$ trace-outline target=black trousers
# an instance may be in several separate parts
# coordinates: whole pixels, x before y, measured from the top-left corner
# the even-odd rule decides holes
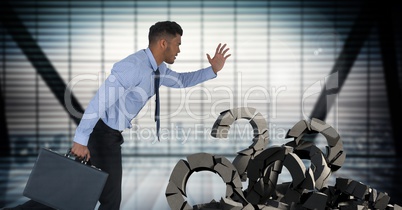
[[[99,210],[119,210],[121,201],[122,166],[121,145],[124,141],[121,132],[110,128],[101,120],[99,120],[91,133],[88,144],[91,156],[90,163],[108,173],[109,175],[102,193],[99,200],[100,204]],[[52,210],[54,209],[31,200],[23,204],[12,208],[7,208],[5,209],[24,210]]]
[[[99,200],[100,204],[99,210],[116,210],[120,209],[121,197],[122,169],[122,164],[121,145],[124,141],[121,132],[110,128],[101,120],[99,120],[90,136],[88,144],[88,149],[90,150],[91,158],[91,164],[101,169],[109,174],[109,175],[102,193]]]

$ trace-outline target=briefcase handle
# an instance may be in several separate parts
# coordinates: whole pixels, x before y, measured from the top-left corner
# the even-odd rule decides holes
[[[86,165],[88,165],[88,161],[86,161],[87,157],[85,155],[85,157],[81,159],[82,158],[76,157],[75,156],[75,161],[77,161],[82,163]],[[63,156],[69,157],[67,158],[71,158],[71,155],[74,155],[71,153],[71,149],[73,148],[69,148],[67,151],[67,153]]]

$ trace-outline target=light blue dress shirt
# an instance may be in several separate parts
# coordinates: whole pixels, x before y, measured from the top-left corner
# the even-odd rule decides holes
[[[216,77],[211,67],[192,72],[182,73],[175,72],[168,68],[164,62],[158,66],[149,48],[147,48],[130,55],[122,60],[114,64],[111,73],[101,86],[90,102],[76,130],[74,138],[74,142],[84,145],[88,144],[89,137],[99,119],[113,129],[122,131],[127,128],[132,128],[131,121],[140,111],[151,97],[155,94],[154,89],[154,72],[158,67],[160,71],[160,85],[176,88],[183,88],[193,86]]]

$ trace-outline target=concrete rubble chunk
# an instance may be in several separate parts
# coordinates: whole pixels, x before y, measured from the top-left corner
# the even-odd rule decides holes
[[[241,210],[243,207],[244,206],[240,203],[232,200],[228,198],[221,198],[220,205],[221,203],[221,209],[224,210]]]
[[[230,128],[230,126],[223,125],[219,125],[219,126],[213,128],[211,132],[211,136],[217,138],[227,138]]]
[[[303,207],[309,209],[313,210],[316,209],[325,209],[327,200],[327,195],[323,193],[319,192],[313,192],[303,204]]]
[[[178,194],[182,194],[181,192],[176,185],[176,184],[171,181],[169,181],[169,182],[166,189],[165,194],[167,195]]]
[[[388,194],[382,192],[381,191],[378,195],[377,199],[374,205],[374,208],[379,209],[385,209],[388,204],[390,200],[390,196],[388,196]]]
[[[248,203],[250,204],[248,204],[241,209],[243,210],[255,210],[255,209],[252,204]]]
[[[327,140],[328,145],[331,147],[335,146],[338,142],[340,139],[340,137],[338,133],[334,128],[331,127],[327,128],[328,129],[322,131],[321,134],[325,136]]]
[[[169,205],[172,210],[182,210],[182,207],[185,201],[182,195],[180,194],[173,194],[166,197]]]
[[[226,187],[226,196],[229,197],[233,196],[234,191],[233,190],[233,186],[227,184]]]
[[[250,190],[247,195],[246,198],[248,202],[255,205],[259,203],[260,197],[260,195],[256,192],[254,190]]]
[[[341,191],[342,192],[346,192],[347,189],[349,185],[352,181],[351,179],[347,179],[339,177],[340,178],[336,178],[336,182],[335,187],[336,189]]]
[[[296,190],[292,188],[288,188],[285,194],[283,201],[286,203],[290,205],[292,203],[299,203],[300,201],[300,199],[302,195],[302,193],[297,190]]]
[[[333,171],[337,171],[340,167],[341,169],[341,167],[345,161],[346,157],[346,153],[343,153],[339,155],[331,164],[331,170]]]
[[[239,175],[236,171],[234,174],[233,172],[234,176],[232,178],[232,182],[233,186],[238,187],[242,187],[241,180]]]
[[[284,203],[274,200],[268,199],[266,203],[268,207],[273,207],[277,209],[283,210],[287,210],[288,208],[288,204]]]
[[[254,142],[250,145],[250,148],[252,148],[256,151],[263,150],[266,144],[266,143],[262,137],[261,139],[257,139],[259,140]]]
[[[255,184],[253,188],[253,190],[261,196],[264,196],[264,184],[263,179],[261,179],[256,183]]]
[[[251,119],[254,115],[256,111],[256,109],[251,107],[238,107],[240,108],[235,108],[230,110],[231,113],[234,118],[239,119]]]
[[[371,202],[375,202],[377,199],[377,190],[375,189],[371,189],[371,191],[369,195],[369,201]]]
[[[186,183],[191,173],[192,173],[186,161],[184,160],[180,160],[176,165],[173,170],[170,177],[169,181],[172,182],[186,197]]]
[[[315,184],[317,189],[321,189],[326,186],[327,182],[327,180],[332,173],[331,170],[327,164],[324,156],[322,153],[318,153],[320,154],[314,155],[311,159],[311,166],[309,167],[313,167],[314,176],[315,180]]]
[[[249,122],[253,128],[254,132],[254,136],[256,136],[262,134],[268,130],[268,126],[266,121],[262,114],[258,112]]]
[[[238,201],[243,203],[247,202],[247,201],[244,194],[242,190],[242,186],[240,182],[240,186],[235,186],[235,188],[233,188],[234,192],[235,195],[237,195],[235,196],[239,198]]]
[[[194,154],[187,156],[188,164],[190,166],[190,170],[193,171],[200,171],[206,169],[213,169],[215,164],[214,162],[214,158],[211,154],[207,153],[197,153],[195,154]]]
[[[237,155],[233,161],[233,164],[234,166],[237,170],[240,175],[246,173],[247,167],[251,158],[250,156],[244,155]]]
[[[187,160],[181,160],[175,165],[168,182],[165,193],[169,205],[172,210],[257,210],[285,209],[289,210],[306,209],[337,209],[341,210],[372,209],[402,210],[401,206],[389,204],[390,198],[387,193],[380,192],[360,182],[345,178],[336,178],[335,186],[328,186],[327,182],[333,173],[341,168],[346,158],[342,140],[336,129],[321,120],[314,118],[310,121],[302,120],[296,123],[286,134],[286,138],[292,138],[292,140],[283,145],[275,145],[267,148],[269,141],[269,133],[268,124],[263,115],[251,107],[241,107],[222,111],[212,127],[211,136],[218,138],[228,138],[230,126],[238,119],[247,119],[254,130],[251,146],[239,151],[232,162],[225,157],[206,153],[198,153],[188,156]],[[218,203],[214,200],[206,204],[199,204],[192,207],[186,202],[186,184],[191,173],[206,170],[219,174],[226,186],[226,195]],[[326,152],[321,151],[314,141],[309,141],[307,134],[321,134],[326,138]],[[284,183],[278,183],[284,165],[290,173],[292,181]],[[310,161],[310,167],[306,169],[305,163],[301,159]],[[243,183],[248,180],[247,189],[243,191]]]
[[[355,181],[352,182],[356,183],[353,191],[351,194],[355,197],[361,199],[363,199],[368,193],[368,188],[369,188],[368,186],[363,184],[363,183]]]
[[[214,200],[211,201],[211,202],[204,204],[198,204],[193,206],[193,210],[221,210],[221,206],[219,202],[217,202]]]
[[[231,162],[225,157],[217,155],[215,155],[214,157],[213,155],[215,163],[220,163],[233,170],[235,170],[236,169],[232,163],[233,162]]]
[[[294,153],[291,153],[287,154],[283,162],[283,164],[289,171],[292,177],[293,183],[296,186],[302,183],[302,181],[306,178],[305,175],[305,171],[306,169],[303,163],[299,157],[295,154]]]
[[[216,121],[217,121],[219,125],[231,125],[235,122],[236,118],[233,116],[229,110],[223,112],[221,112]]]
[[[263,165],[263,161],[261,164],[261,161],[255,161],[255,159],[251,161],[250,161],[248,166],[247,167],[247,175],[250,180],[251,181],[255,181],[259,179],[262,175],[262,170],[261,172],[260,166]],[[250,183],[249,184],[250,186]]]
[[[252,148],[249,148],[241,150],[237,153],[239,154],[251,156],[253,154],[254,150]]]
[[[181,208],[181,210],[193,210],[193,206],[192,208],[187,202],[186,200]]]
[[[402,210],[402,207],[396,204],[394,204],[393,207],[394,210]]]
[[[332,127],[326,123],[325,122],[320,120],[316,118],[312,118],[311,122],[310,123],[311,129],[318,132],[321,132],[326,129],[330,127]]]
[[[233,171],[229,168],[223,165],[223,164],[217,163],[219,164],[216,164],[214,168],[212,169],[220,175],[225,183],[231,183],[232,181],[232,175]]]
[[[315,183],[313,171],[312,172],[311,168],[309,168],[306,170],[305,177],[306,177],[300,186],[300,188],[310,190],[314,190],[315,186]]]
[[[293,137],[297,138],[298,137],[308,130],[308,128],[307,124],[305,120],[301,120],[292,127],[288,132],[286,136],[286,138],[290,138]]]

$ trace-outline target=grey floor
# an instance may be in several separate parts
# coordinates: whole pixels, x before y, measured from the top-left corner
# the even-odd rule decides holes
[[[165,198],[165,189],[171,173],[175,165],[180,159],[186,157],[123,157],[123,195],[121,209],[151,209],[165,210],[170,209]],[[353,179],[364,183],[378,190],[395,193],[401,192],[394,189],[399,187],[397,183],[393,182],[397,170],[391,168],[396,164],[394,159],[387,160],[370,158],[347,158],[343,167],[337,172],[332,175],[329,185],[334,185],[336,177],[343,177]],[[36,158],[32,157],[29,158],[6,158],[0,159],[0,207],[5,206],[14,206],[22,203],[28,200],[22,193]],[[187,186],[187,201],[192,205],[209,202],[213,199],[218,200],[225,195],[225,185],[217,174],[205,171],[194,173],[190,176]],[[292,181],[286,168],[279,178],[279,182]],[[247,187],[247,183],[243,183],[243,187]],[[234,157],[228,157],[231,161]],[[401,200],[394,197],[394,200]]]

